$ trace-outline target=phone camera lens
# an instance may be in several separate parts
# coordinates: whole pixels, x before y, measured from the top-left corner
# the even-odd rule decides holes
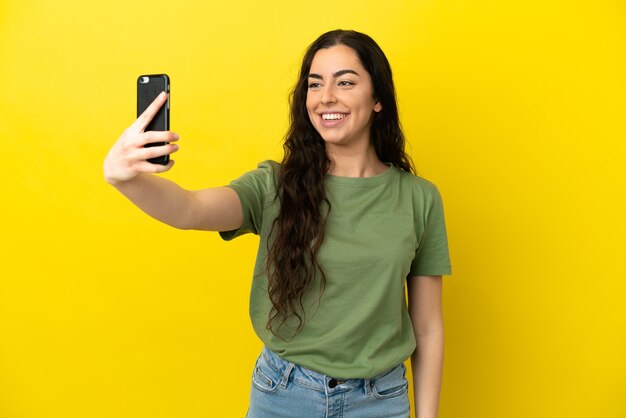
[[[149,77],[147,77],[143,76],[145,77],[140,77],[140,82],[141,84],[145,84],[148,83],[149,79]]]

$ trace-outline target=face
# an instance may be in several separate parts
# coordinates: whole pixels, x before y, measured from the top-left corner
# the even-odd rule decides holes
[[[369,146],[370,140],[370,128],[374,112],[380,112],[382,107],[373,97],[373,89],[370,75],[362,65],[354,50],[344,45],[338,45],[317,51],[313,59],[309,74],[306,105],[309,117],[313,125],[323,138],[327,145],[340,146]]]

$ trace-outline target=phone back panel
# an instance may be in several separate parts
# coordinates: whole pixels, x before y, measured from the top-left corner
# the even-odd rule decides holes
[[[165,74],[142,75],[137,80],[137,117],[139,117],[158,95],[163,91],[169,92],[169,77]],[[147,126],[145,131],[164,131],[169,130],[169,98],[167,103],[162,106],[151,122]],[[147,82],[141,82],[147,78]]]
[[[169,93],[170,89],[170,82],[169,77],[165,74],[153,74],[149,75],[142,75],[137,78],[137,117],[139,117],[161,92],[165,91]],[[169,96],[167,101],[159,110],[152,120],[146,127],[144,131],[168,131],[170,128],[170,115]],[[166,165],[169,161],[169,155],[165,155],[160,157],[150,158],[146,161],[156,164]],[[164,145],[166,142],[146,143],[145,147]]]

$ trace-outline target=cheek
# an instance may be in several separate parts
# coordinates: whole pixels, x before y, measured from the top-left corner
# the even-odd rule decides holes
[[[362,95],[356,99],[360,105],[361,107],[374,110],[373,109],[374,107],[376,102],[374,98],[369,94],[364,94]]]

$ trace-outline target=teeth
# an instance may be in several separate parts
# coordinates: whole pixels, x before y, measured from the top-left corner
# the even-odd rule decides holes
[[[322,114],[322,118],[325,120],[337,120],[342,119],[346,116],[348,115],[344,114],[341,114],[338,113],[334,114]]]

